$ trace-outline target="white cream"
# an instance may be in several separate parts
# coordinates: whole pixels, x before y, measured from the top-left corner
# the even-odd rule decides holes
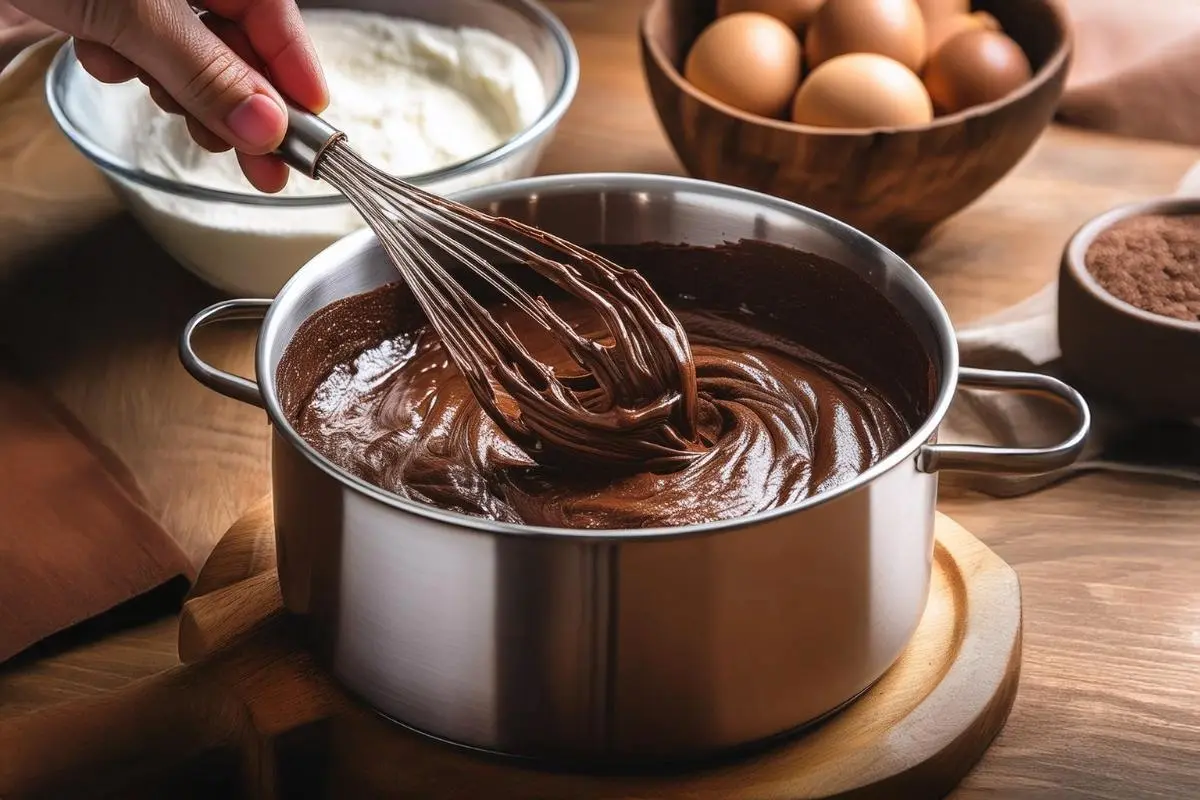
[[[520,48],[490,32],[474,29],[447,29],[412,20],[351,11],[325,9],[304,12],[306,24],[325,71],[332,103],[322,117],[348,134],[351,143],[368,161],[394,175],[415,176],[464,161],[497,147],[531,124],[545,108],[545,93],[532,61]],[[232,154],[213,155],[194,145],[181,118],[162,113],[144,92],[138,105],[130,143],[136,164],[147,171],[215,189],[252,193]],[[283,192],[289,195],[330,195],[330,187],[297,175]]]
[[[390,173],[404,177],[423,174],[469,160],[502,145],[535,122],[547,106],[547,92],[531,59],[521,48],[485,30],[442,28],[413,20],[342,10],[309,10],[303,13],[329,82],[331,104],[322,117],[346,133],[352,146],[370,162]],[[294,271],[328,244],[365,224],[349,206],[288,209],[193,200],[121,184],[132,211],[170,253],[212,284],[238,294],[273,295]],[[101,112],[125,138],[111,144],[117,154],[150,173],[199,186],[247,194],[258,194],[242,176],[233,153],[210,154],[193,143],[182,120],[159,111],[140,84],[104,88]],[[538,147],[468,175],[424,185],[442,193],[529,174],[541,153]],[[333,195],[331,187],[293,172],[283,195]]]

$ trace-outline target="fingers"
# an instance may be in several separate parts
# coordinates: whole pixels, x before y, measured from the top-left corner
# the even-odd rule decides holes
[[[203,126],[193,117],[189,116],[183,108],[164,88],[131,62],[105,45],[83,40],[76,40],[76,52],[81,64],[93,77],[104,83],[119,84],[137,78],[147,86],[151,98],[164,112],[185,116],[188,130],[199,146],[211,152],[225,152],[232,148],[229,144]]]
[[[161,109],[168,113],[186,116],[186,111],[167,93],[163,87],[151,78],[147,77],[143,77],[142,82],[147,86],[150,96]]]
[[[75,52],[83,68],[100,82],[111,84],[124,83],[137,77],[140,69],[133,63],[105,45],[86,40],[75,40]]]
[[[221,153],[231,150],[230,144],[204,126],[197,118],[191,115],[155,80],[131,62],[104,45],[80,40],[75,43],[82,66],[97,79],[107,83],[121,83],[137,77],[146,87],[152,99],[165,112],[183,116],[190,135],[200,147],[210,152]],[[261,191],[273,193],[282,190],[289,176],[288,168],[278,159],[268,156],[247,156],[238,159],[251,184]],[[205,21],[208,28],[218,35],[240,56],[244,56],[248,63],[255,65],[258,59],[245,35],[232,23],[214,18],[210,14]]]
[[[213,153],[223,153],[232,149],[228,142],[209,130],[194,117],[185,114],[185,120],[189,133],[195,142],[202,148]]]
[[[290,174],[290,169],[279,159],[273,156],[256,156],[238,152],[237,156],[241,169],[249,181],[262,192],[275,193],[281,191],[287,184]]]
[[[230,145],[210,131],[188,114],[177,101],[166,92],[161,85],[146,73],[139,71],[137,78],[146,86],[151,97],[158,106],[165,112],[183,117],[189,133],[199,146],[206,150],[215,153],[225,152],[231,149]]]
[[[263,192],[279,191],[287,181],[288,171],[281,161],[269,155],[280,145],[288,123],[283,99],[265,75],[280,74],[280,86],[294,102],[321,111],[328,102],[324,79],[293,0],[211,0],[207,5],[216,15],[233,17],[234,22],[222,21],[212,14],[200,19],[185,0],[12,0],[13,5],[76,37],[77,52],[82,65],[99,80],[115,84],[140,76],[156,103],[166,111],[184,116],[189,131],[200,146],[216,152],[234,147],[248,179]]]
[[[248,180],[261,191],[271,193],[279,192],[286,186],[290,173],[286,165],[276,157],[265,155],[253,155],[238,153],[239,163]],[[213,13],[206,13],[201,16],[203,23],[239,56],[249,64],[261,72],[265,71],[262,59],[254,49],[247,34],[234,22],[223,18]]]
[[[328,91],[323,72],[299,11],[294,0],[199,0],[203,6],[218,16],[235,23],[241,29],[269,75],[281,92],[294,102],[316,113],[323,112],[329,103]]]
[[[281,97],[263,75],[240,58],[203,24],[185,0],[15,0],[12,5],[80,39],[104,44],[151,75],[192,116],[218,136],[240,150],[254,154],[270,153],[279,145],[286,129],[286,114]],[[111,62],[101,68],[112,68]]]
[[[24,49],[53,34],[55,30],[10,5],[4,0],[0,0],[0,71]]]
[[[267,71],[265,62],[255,50],[247,34],[233,21],[221,17],[214,13],[204,12],[199,17],[202,24],[230,48],[236,55],[261,74],[265,75]]]
[[[182,0],[141,0],[137,14],[124,24],[111,47],[151,75],[186,111],[206,128],[241,151],[253,154],[267,154],[278,146],[286,129],[286,118],[282,98],[260,73],[239,56],[205,25]]]

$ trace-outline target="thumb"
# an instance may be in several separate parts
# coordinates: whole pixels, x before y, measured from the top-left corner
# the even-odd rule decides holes
[[[112,48],[149,74],[193,117],[236,149],[248,155],[265,155],[279,146],[286,131],[287,119],[284,102],[264,76],[210,30],[185,2],[144,2],[140,10],[112,43]]]

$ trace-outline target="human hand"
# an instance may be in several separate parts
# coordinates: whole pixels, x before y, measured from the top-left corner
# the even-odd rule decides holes
[[[20,11],[76,38],[78,60],[91,75],[105,83],[122,83],[137,78],[147,85],[155,102],[167,112],[184,115],[190,133],[199,145],[215,153],[235,148],[241,168],[253,185],[265,192],[277,192],[287,183],[288,167],[271,153],[279,146],[286,130],[286,112],[281,90],[294,103],[320,114],[329,101],[322,71],[294,0],[194,0],[208,12],[198,15],[186,0],[9,0]]]
[[[43,38],[52,34],[54,30],[42,23],[32,19],[23,12],[17,10],[6,0],[0,0],[0,70],[4,69],[21,51]]]

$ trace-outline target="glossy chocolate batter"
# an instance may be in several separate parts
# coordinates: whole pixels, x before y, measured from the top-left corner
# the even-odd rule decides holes
[[[789,504],[846,483],[907,440],[932,398],[933,374],[913,333],[874,289],[844,268],[785,248],[745,242],[716,249],[655,245],[594,248],[615,261],[641,271],[675,312],[690,340],[696,375],[698,456],[654,469],[607,468],[582,462],[540,467],[483,412],[465,381],[403,287],[392,285],[335,303],[318,312],[301,327],[280,364],[279,381],[284,410],[301,435],[336,465],[386,490],[438,507],[501,521],[560,527],[604,529],[683,525],[739,517]],[[498,303],[491,312],[510,326],[535,357],[566,370],[565,352],[520,312]],[[575,300],[559,299],[554,306],[583,336],[599,336],[604,330],[594,310]],[[839,355],[859,368],[843,367]]]

